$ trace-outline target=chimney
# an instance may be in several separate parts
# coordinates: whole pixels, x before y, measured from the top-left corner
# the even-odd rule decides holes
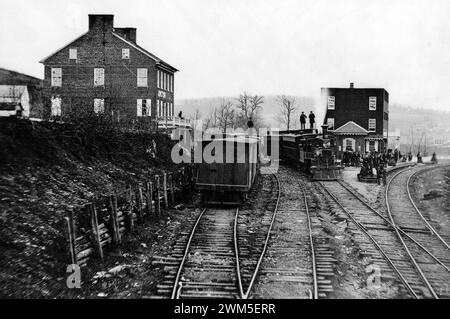
[[[114,15],[105,15],[89,14],[89,31],[94,30],[105,32],[108,32],[113,31],[113,27]]]
[[[136,44],[136,28],[131,28],[127,27],[129,28],[115,28],[114,31],[118,33],[120,35],[127,40],[132,42]]]
[[[351,89],[354,88],[354,83],[352,82],[351,81],[350,86]]]

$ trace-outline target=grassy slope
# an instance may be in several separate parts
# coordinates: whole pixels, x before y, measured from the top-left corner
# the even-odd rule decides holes
[[[120,134],[116,131],[95,124],[82,128],[46,123],[34,123],[24,120],[0,119],[0,291],[0,297],[58,297],[63,293],[65,285],[65,270],[67,263],[63,229],[63,218],[68,210],[75,209],[94,196],[107,194],[116,188],[120,189],[143,180],[153,172],[163,169],[170,169],[170,142],[166,136],[143,134]],[[156,140],[158,157],[153,159],[146,151],[152,144],[152,140]]]

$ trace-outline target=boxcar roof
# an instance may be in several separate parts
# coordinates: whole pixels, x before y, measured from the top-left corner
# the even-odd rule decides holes
[[[259,140],[259,138],[255,136],[236,136],[234,137],[230,137],[213,139],[212,141],[222,141],[229,142],[248,143],[257,143]]]

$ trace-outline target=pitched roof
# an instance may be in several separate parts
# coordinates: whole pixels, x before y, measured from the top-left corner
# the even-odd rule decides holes
[[[163,67],[165,67],[171,71],[173,72],[177,72],[179,70],[169,64],[138,45],[137,44],[127,40],[116,32],[112,31],[111,33],[117,38],[126,43],[130,46],[134,48],[152,59],[158,64]],[[57,53],[71,45],[74,42],[80,39],[90,32],[88,31],[72,41],[65,45],[64,46],[48,56],[41,60],[40,63],[45,63],[46,60],[53,56]]]
[[[81,35],[75,39],[71,41],[59,49],[52,53],[46,57],[39,61],[39,63],[45,63],[46,60],[53,56],[57,53],[61,51],[69,46],[76,41],[80,39],[89,33],[87,32],[85,32],[85,33]]]
[[[369,132],[359,125],[352,121],[349,121],[343,125],[333,131],[335,133],[333,134],[344,135],[367,135]]]
[[[5,69],[4,68],[0,68],[0,85],[34,85],[38,86],[42,84],[42,80],[35,77],[14,71]]]
[[[172,71],[177,72],[178,70],[174,67],[157,57],[140,46],[132,42],[125,39],[125,38],[118,34],[114,32],[112,32],[113,35],[124,42],[133,47],[145,55],[149,57],[154,60],[157,64],[160,64],[168,68]]]

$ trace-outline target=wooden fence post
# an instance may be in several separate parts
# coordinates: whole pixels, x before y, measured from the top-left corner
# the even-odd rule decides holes
[[[164,206],[166,210],[168,207],[168,201],[167,184],[167,173],[164,172],[163,177],[163,190]]]
[[[117,213],[117,208],[114,204],[114,195],[110,195],[112,196],[109,196],[109,208],[108,210],[110,214],[110,222],[112,231],[112,235],[113,241],[116,245],[120,243],[120,234],[118,229],[119,227],[117,219],[118,218]]]
[[[133,214],[134,214],[133,210],[132,199],[132,190],[131,185],[128,189],[128,194],[127,198],[128,204],[128,212],[127,217],[130,231],[133,231],[134,229],[134,219]]]
[[[160,198],[160,177],[161,176],[157,175],[155,177],[156,196],[155,201],[156,210],[158,215],[160,215],[161,211]]]
[[[73,212],[71,211],[70,210],[67,217],[65,217],[67,227],[68,235],[68,239],[70,255],[72,264],[77,264],[76,242],[76,233],[75,226],[73,218]]]
[[[170,193],[170,201],[172,205],[175,203],[174,193],[175,189],[174,182],[173,173],[170,173],[169,176]]]
[[[151,216],[153,213],[153,192],[152,181],[146,183],[147,202],[147,210],[149,215]]]
[[[118,198],[116,193],[112,196],[113,206],[115,216],[117,231],[117,236],[119,245],[121,242],[120,224],[118,218],[119,218],[118,215],[119,212],[118,207]]]
[[[88,205],[91,215],[91,224],[92,240],[98,254],[98,255],[103,263],[104,258],[103,251],[101,244],[100,236],[99,232],[98,223],[98,218],[96,208],[94,203],[93,203],[89,205]]]
[[[144,221],[143,201],[143,194],[142,189],[139,185],[138,190],[138,207],[139,219],[141,223]]]
[[[185,167],[181,168],[181,189],[182,193],[184,191],[185,183],[185,173],[184,168]]]

